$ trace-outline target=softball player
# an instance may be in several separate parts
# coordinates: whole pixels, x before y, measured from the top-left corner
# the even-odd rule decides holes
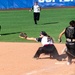
[[[38,59],[40,55],[40,54],[45,53],[46,54],[50,54],[50,57],[54,58],[58,60],[60,59],[58,57],[59,55],[57,51],[55,45],[54,47],[54,42],[52,38],[48,35],[47,34],[45,31],[41,31],[39,38],[35,38],[31,37],[33,38],[28,37],[25,39],[29,40],[33,40],[39,42],[41,42],[42,46],[41,48],[40,46],[34,56],[34,58]]]
[[[66,40],[66,45],[65,43],[66,47],[65,49],[64,49],[68,57],[68,60],[67,65],[70,65],[72,63],[72,59],[75,58],[75,21],[74,20],[70,21],[69,25],[70,23],[70,26],[69,26],[65,29],[59,34],[59,40],[61,43],[61,38],[63,34],[65,34]],[[70,30],[67,28],[69,28],[73,29],[72,33],[71,30]],[[69,30],[70,32],[68,32],[67,29],[68,29]],[[66,50],[66,48],[67,48],[67,49]]]
[[[40,14],[41,8],[38,4],[38,2],[35,2],[33,7],[31,8],[31,12],[33,9],[34,21],[36,25],[38,20],[39,22],[40,17]]]

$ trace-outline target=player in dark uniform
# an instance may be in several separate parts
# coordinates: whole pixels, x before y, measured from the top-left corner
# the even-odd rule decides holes
[[[68,60],[67,65],[70,65],[72,63],[72,59],[75,58],[75,21],[74,20],[70,21],[69,25],[70,23],[70,26],[69,26],[60,33],[59,38],[59,42],[61,42],[61,38],[63,34],[65,34],[66,40],[66,47],[67,47],[66,51],[65,51],[68,57]]]

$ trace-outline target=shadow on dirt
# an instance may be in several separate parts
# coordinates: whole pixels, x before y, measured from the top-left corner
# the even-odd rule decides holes
[[[62,60],[66,61],[67,55],[66,54],[62,54],[56,57],[57,58],[52,57],[48,56],[50,57],[46,56],[48,57],[41,57],[38,59],[57,59],[58,61],[62,61]]]

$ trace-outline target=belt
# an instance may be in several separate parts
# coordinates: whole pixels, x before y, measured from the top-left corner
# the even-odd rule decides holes
[[[54,44],[46,44],[43,46],[52,46]]]
[[[75,39],[71,39],[67,38],[66,41],[71,42],[75,42]]]

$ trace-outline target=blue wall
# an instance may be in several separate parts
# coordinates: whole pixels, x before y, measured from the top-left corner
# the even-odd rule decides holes
[[[0,0],[0,9],[4,9],[17,8],[30,8],[32,6],[33,2],[32,0]]]
[[[55,7],[68,6],[75,6],[75,0],[0,0],[0,9],[7,9],[20,8],[31,8],[34,2],[37,1],[38,1],[40,6],[44,8],[47,7]]]
[[[38,0],[40,5],[40,6],[45,7],[58,7],[71,6],[75,6],[75,0]]]

